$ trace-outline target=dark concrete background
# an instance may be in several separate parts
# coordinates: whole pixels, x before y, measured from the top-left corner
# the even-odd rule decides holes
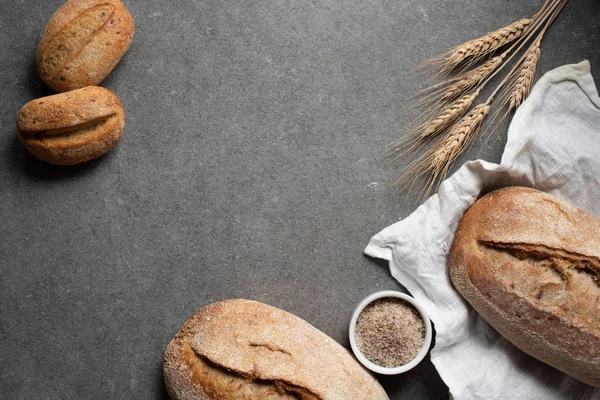
[[[162,351],[180,326],[197,308],[228,297],[260,300],[298,315],[346,346],[349,317],[358,300],[376,290],[400,288],[383,264],[365,258],[361,252],[373,234],[411,212],[419,204],[416,196],[391,187],[400,169],[387,169],[382,157],[384,147],[398,136],[409,120],[402,110],[409,96],[424,85],[423,78],[408,72],[416,65],[450,47],[534,13],[542,1],[326,0],[296,1],[126,1],[137,25],[132,47],[103,85],[119,95],[127,111],[126,133],[116,149],[98,161],[70,168],[50,166],[29,156],[18,141],[14,127],[17,112],[26,101],[49,94],[34,69],[35,48],[44,25],[62,1],[3,0],[0,4],[0,182],[0,397],[13,399],[104,398],[166,399],[161,372]],[[596,0],[571,1],[544,40],[540,71],[589,58],[596,78],[600,77],[600,3]],[[380,379],[392,399],[447,399],[447,389],[428,360],[409,373]],[[506,133],[499,130],[489,143],[478,142],[458,163],[478,155],[490,161],[499,161]]]

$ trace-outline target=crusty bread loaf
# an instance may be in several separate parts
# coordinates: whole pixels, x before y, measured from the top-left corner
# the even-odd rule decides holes
[[[519,348],[534,357],[590,385],[600,387],[600,220],[568,203],[553,196],[533,189],[514,187],[495,191],[478,200],[465,214],[456,233],[449,257],[449,266],[452,282],[465,299],[500,333]]]
[[[110,91],[101,87],[90,86],[81,89],[45,97],[31,101],[22,107],[19,113],[17,121],[17,130],[20,139],[28,151],[38,158],[50,163],[61,165],[72,165],[96,159],[109,151],[115,146],[122,136],[125,124],[124,110],[117,96]]]
[[[164,378],[169,395],[175,400],[268,399],[303,399],[307,400],[324,399],[346,400],[353,399],[388,399],[386,393],[376,380],[354,359],[348,351],[326,335],[303,320],[285,311],[257,302],[245,300],[226,300],[204,307],[191,316],[167,347],[164,359]]]
[[[36,59],[37,68],[43,81],[54,90],[61,92],[99,84],[111,72],[130,46],[134,32],[134,24],[133,19],[124,5],[120,0],[69,0],[53,15],[41,37],[37,50]]]

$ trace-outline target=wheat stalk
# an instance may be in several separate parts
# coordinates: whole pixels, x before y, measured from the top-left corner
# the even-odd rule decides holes
[[[490,96],[491,100],[501,89],[500,101],[501,105],[495,112],[488,127],[484,131],[488,132],[484,144],[488,140],[492,132],[492,127],[506,126],[505,125],[511,112],[517,109],[529,95],[535,79],[541,52],[540,50],[541,42],[547,30],[565,6],[568,0],[554,0],[549,7],[545,7],[549,0],[546,0],[544,6],[537,15],[543,15],[543,18],[539,19],[536,24],[543,27],[527,50]],[[516,52],[520,50],[527,41],[526,39],[519,47]],[[511,84],[504,88],[507,82],[511,82]],[[529,37],[535,32],[534,28]],[[504,106],[508,107],[503,111]]]
[[[412,181],[410,190],[421,175],[427,176],[422,188],[426,197],[444,178],[461,153],[467,149],[482,128],[497,94],[500,93],[501,103],[507,105],[509,109],[505,116],[512,110],[518,108],[530,92],[535,78],[540,56],[540,45],[544,34],[569,0],[545,0],[544,4],[532,18],[519,20],[494,32],[456,47],[429,64],[437,64],[438,72],[436,76],[455,70],[459,67],[463,68],[458,75],[421,92],[421,100],[417,102],[417,106],[426,106],[417,120],[426,121],[420,124],[416,123],[405,137],[396,142],[391,154],[396,162],[409,154],[412,159],[396,183],[400,185]],[[470,109],[482,90],[517,54],[523,54],[493,91],[486,101]],[[491,58],[475,68],[468,70],[473,64],[479,62],[483,57],[506,45],[510,45],[499,55]],[[429,149],[421,153],[422,149],[428,141],[435,137],[439,137]],[[487,122],[484,131],[490,128]],[[526,51],[520,52],[527,44]]]
[[[547,30],[565,6],[568,0],[555,0],[552,5],[547,11],[547,17],[544,27],[538,34],[536,38],[500,85],[502,87],[505,82],[511,80],[512,82],[508,89],[504,90],[504,95],[503,104],[508,104],[507,114],[518,108],[529,95],[535,79],[541,53],[541,42]],[[494,93],[501,89],[497,88]]]
[[[532,19],[520,19],[505,27],[476,39],[467,42],[456,47],[447,53],[443,59],[442,71],[448,71],[453,69],[460,65],[466,64],[468,66],[478,61],[484,56],[512,42],[523,35],[534,20]]]

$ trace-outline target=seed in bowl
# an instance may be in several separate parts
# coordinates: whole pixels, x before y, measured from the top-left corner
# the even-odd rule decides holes
[[[425,339],[425,328],[420,312],[409,303],[399,298],[385,297],[376,300],[366,306],[358,316],[355,331],[355,339],[360,352],[369,360],[377,365],[388,368],[397,367],[406,364],[415,358],[423,346]]]

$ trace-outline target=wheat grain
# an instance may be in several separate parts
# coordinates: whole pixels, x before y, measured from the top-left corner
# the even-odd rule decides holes
[[[440,114],[425,124],[420,136],[420,140],[425,140],[442,131],[451,125],[467,111],[479,93],[479,90],[476,93],[465,95],[453,103],[445,110]]]
[[[507,26],[476,39],[467,42],[461,45],[456,47],[447,54],[442,70],[450,70],[464,63],[471,64],[479,60],[484,56],[490,53],[522,36],[533,21],[532,19],[520,19]]]
[[[520,67],[519,72],[511,88],[511,92],[509,98],[509,111],[518,108],[529,94],[531,90],[536,73],[541,52],[540,49],[540,42],[538,39],[528,50],[525,59]]]

